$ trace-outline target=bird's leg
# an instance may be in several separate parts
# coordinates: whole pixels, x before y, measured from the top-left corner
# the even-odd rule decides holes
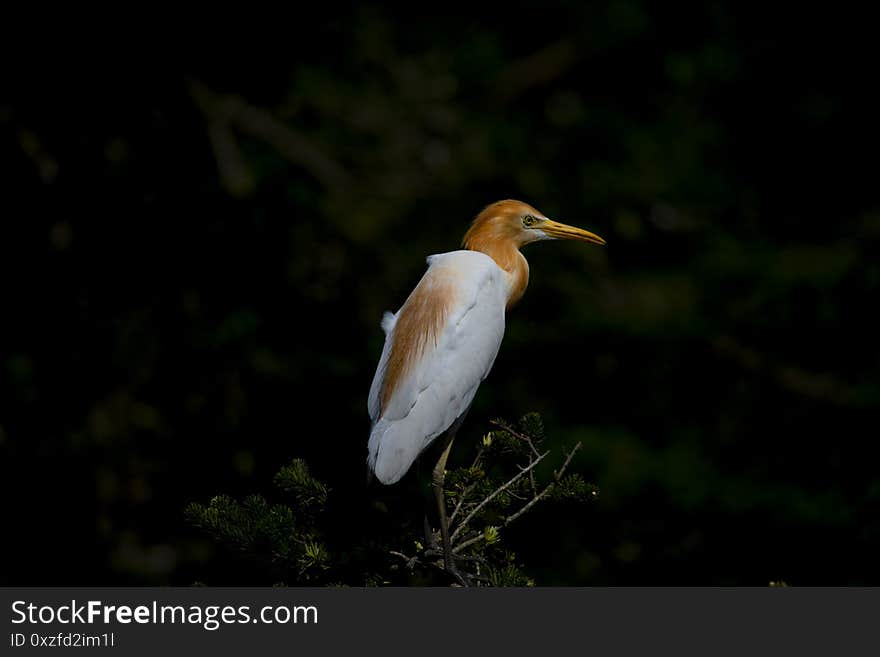
[[[449,533],[448,520],[446,510],[444,487],[445,479],[445,469],[447,461],[456,432],[457,426],[449,431],[444,439],[445,443],[440,456],[434,468],[432,478],[432,486],[438,510],[444,555],[444,566],[447,571],[461,580],[454,563]]]
[[[427,510],[423,518],[425,541],[425,546],[432,549],[436,547],[436,542],[435,537],[432,530],[430,526],[429,519],[428,515]]]

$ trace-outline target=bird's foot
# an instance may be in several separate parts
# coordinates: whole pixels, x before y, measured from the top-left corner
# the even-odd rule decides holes
[[[473,586],[475,576],[459,567],[460,563],[471,561],[472,559],[458,555],[450,551],[448,554],[438,545],[435,534],[431,546],[424,550],[423,555],[427,560],[432,559],[435,566],[446,573],[449,577],[454,585],[463,586]]]
[[[463,587],[471,587],[471,580],[469,575],[463,571],[458,570],[454,565],[452,568],[445,568],[446,571],[453,580],[453,585],[457,585]]]
[[[442,568],[452,579],[456,583],[461,586],[471,586],[471,577],[469,573],[459,568],[459,563],[467,560],[462,559],[451,550],[443,550],[442,547],[437,550],[442,559]]]

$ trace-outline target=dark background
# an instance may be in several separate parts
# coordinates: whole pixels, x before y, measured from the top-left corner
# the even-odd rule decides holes
[[[598,502],[582,510],[545,508],[508,537],[538,584],[880,584],[880,476],[878,468],[880,233],[875,26],[870,17],[798,6],[796,10],[722,2],[668,6],[622,0],[600,4],[552,3],[521,12],[489,6],[452,14],[352,7],[192,31],[209,39],[177,52],[181,39],[154,31],[131,42],[127,23],[59,45],[56,34],[34,33],[6,64],[0,109],[3,185],[0,374],[0,475],[3,483],[2,584],[120,584],[259,583],[184,522],[183,507],[216,494],[265,490],[273,472],[292,457],[304,457],[337,496],[337,517],[364,531],[370,496],[419,495],[414,481],[383,491],[365,488],[366,395],[381,348],[380,314],[398,308],[423,271],[425,255],[456,249],[470,219],[491,200],[520,197],[553,218],[596,231],[607,247],[552,242],[528,247],[531,287],[513,313],[493,372],[480,391],[454,454],[464,461],[491,417],[541,412],[553,444],[585,443],[573,466],[602,490]]]

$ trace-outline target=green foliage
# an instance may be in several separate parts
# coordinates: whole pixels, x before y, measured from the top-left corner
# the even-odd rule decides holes
[[[233,548],[251,558],[269,564],[286,576],[289,582],[309,583],[322,576],[329,567],[331,559],[316,523],[316,518],[325,505],[329,489],[321,482],[311,476],[305,463],[295,459],[291,464],[282,467],[274,477],[275,486],[287,496],[289,502],[271,503],[260,495],[248,495],[240,502],[226,495],[217,495],[206,505],[191,503],[185,509],[185,516],[190,523],[212,536],[217,542]]]
[[[535,585],[534,580],[524,574],[521,566],[516,563],[516,556],[512,553],[505,553],[497,565],[490,565],[486,567],[486,582],[490,585],[496,587],[530,587]]]
[[[597,498],[599,493],[598,489],[595,485],[586,483],[580,474],[570,474],[560,479],[552,491],[552,499],[559,501],[567,500],[580,501],[589,501]]]
[[[328,487],[310,475],[307,464],[302,459],[294,459],[290,464],[283,467],[276,474],[274,478],[275,485],[282,490],[293,495],[298,506],[304,510],[319,510],[325,505],[329,491]]]
[[[533,442],[539,442],[543,441],[545,437],[544,432],[544,425],[542,417],[536,411],[523,416],[519,421],[520,432],[530,437]]]
[[[211,533],[219,539],[242,550],[248,551],[256,549],[263,545],[271,547],[272,552],[284,558],[290,553],[290,544],[293,539],[293,513],[290,508],[282,505],[271,505],[260,495],[250,495],[239,502],[225,495],[218,495],[211,500],[208,506],[193,503],[188,506],[185,512],[188,519],[195,525]]]
[[[280,469],[272,479],[281,500],[271,501],[260,495],[249,495],[239,501],[226,495],[217,495],[206,505],[191,503],[185,510],[186,519],[221,544],[257,563],[270,566],[272,573],[283,577],[277,584],[323,584],[341,587],[346,580],[353,585],[377,586],[390,584],[449,583],[449,575],[443,573],[439,531],[434,530],[426,542],[413,533],[412,523],[400,525],[389,537],[361,535],[331,549],[323,513],[332,490],[311,475],[306,463],[298,458]],[[544,501],[588,502],[596,497],[598,491],[578,474],[564,474],[578,445],[574,447],[556,470],[539,478],[536,466],[551,454],[542,450],[545,441],[543,420],[532,412],[511,426],[502,420],[493,421],[494,429],[477,441],[476,454],[471,464],[448,471],[445,489],[454,547],[461,560],[459,567],[470,584],[496,586],[533,586],[507,542],[503,529]],[[416,550],[410,557],[398,548],[400,544]]]
[[[460,570],[469,583],[477,585],[508,586],[532,585],[533,581],[527,576],[506,543],[504,529],[528,513],[534,513],[542,503],[564,501],[580,503],[588,502],[598,497],[598,489],[585,481],[580,474],[565,474],[573,456],[580,447],[579,442],[565,454],[550,473],[545,466],[553,453],[545,447],[546,439],[543,421],[538,413],[529,413],[513,425],[499,419],[491,421],[495,428],[477,441],[476,455],[471,463],[447,472],[445,490],[450,517],[450,531],[453,550],[461,560]],[[416,544],[420,554],[408,560],[407,564],[412,570],[417,564],[437,566],[440,538],[435,534],[431,545],[426,548]]]

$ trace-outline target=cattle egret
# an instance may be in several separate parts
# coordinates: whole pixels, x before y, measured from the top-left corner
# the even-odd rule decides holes
[[[530,205],[516,200],[504,200],[489,205],[478,214],[463,239],[463,249],[427,257],[428,270],[396,314],[386,313],[381,323],[385,333],[385,343],[369,394],[368,409],[372,424],[368,445],[368,467],[382,484],[393,484],[403,477],[420,453],[445,432],[442,452],[433,472],[432,485],[438,509],[446,570],[455,573],[449,537],[443,488],[445,468],[452,442],[481,382],[489,373],[501,343],[505,327],[505,312],[522,297],[528,283],[529,265],[518,249],[529,242],[551,239],[570,239],[602,245],[606,242],[594,233],[552,221]]]

